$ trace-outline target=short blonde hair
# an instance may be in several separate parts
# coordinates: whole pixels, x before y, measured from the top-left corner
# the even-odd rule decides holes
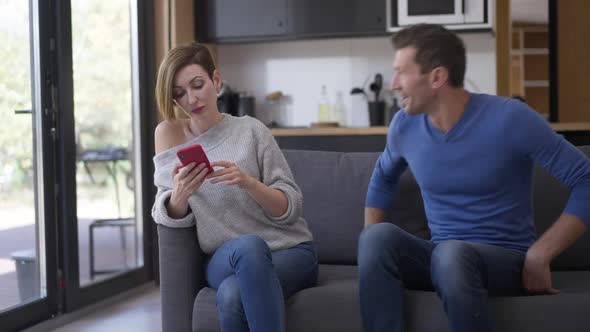
[[[157,78],[155,91],[156,95],[156,100],[159,111],[165,120],[176,120],[176,115],[173,102],[173,94],[174,78],[178,71],[190,64],[196,64],[201,66],[207,73],[211,81],[216,67],[211,54],[206,46],[194,42],[178,46],[170,50],[163,59],[159,67]]]

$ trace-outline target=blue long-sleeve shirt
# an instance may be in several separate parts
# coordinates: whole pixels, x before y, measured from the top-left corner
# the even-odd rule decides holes
[[[366,207],[388,209],[393,202],[400,174],[409,166],[421,190],[432,239],[435,243],[451,239],[496,245],[525,252],[536,239],[532,208],[532,168],[536,162],[572,190],[564,212],[575,215],[590,226],[590,159],[556,133],[540,115],[520,101],[484,94],[470,94],[470,98],[465,112],[455,126],[445,133],[434,127],[425,114],[409,115],[404,112],[398,112],[389,128],[386,147],[376,164],[367,192]]]

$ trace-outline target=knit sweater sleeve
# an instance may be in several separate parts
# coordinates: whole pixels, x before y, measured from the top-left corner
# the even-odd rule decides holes
[[[167,204],[171,196],[173,187],[173,182],[171,170],[175,161],[174,158],[174,154],[170,151],[165,151],[154,158],[155,169],[154,176],[154,183],[157,188],[157,192],[152,210],[152,217],[156,223],[175,228],[190,227],[195,224],[195,218],[190,208],[186,216],[180,219],[171,218],[168,214],[167,208]]]
[[[288,199],[288,206],[287,210],[282,216],[276,217],[271,216],[266,213],[266,216],[272,221],[283,224],[291,224],[295,222],[302,216],[303,204],[303,198],[301,190],[295,182],[294,177],[286,160],[273,136],[268,128],[258,121],[255,127],[258,142],[257,151],[257,157],[261,175],[261,181],[268,187],[282,191]]]
[[[563,212],[575,215],[583,221],[586,225],[590,226],[590,181],[590,160],[577,148],[567,141],[560,135],[556,134],[546,121],[536,112],[523,103],[510,100],[506,106],[506,111],[510,115],[509,119],[512,125],[519,129],[512,131],[512,143],[515,148],[524,153],[536,163],[543,167],[552,175],[570,188],[571,193],[565,208]]]
[[[390,208],[394,200],[396,194],[400,176],[407,167],[407,162],[403,157],[399,145],[399,129],[401,118],[406,115],[401,111],[396,113],[388,131],[386,146],[384,151],[377,160],[374,170],[369,182],[365,203],[365,207],[382,209],[386,210]]]

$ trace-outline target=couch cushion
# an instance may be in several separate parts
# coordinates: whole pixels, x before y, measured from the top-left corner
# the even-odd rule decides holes
[[[500,297],[491,299],[498,331],[585,331],[590,324],[590,317],[587,313],[587,309],[590,305],[590,271],[569,272],[553,272],[554,286],[562,291],[558,295],[544,296]],[[319,271],[318,286],[298,292],[287,301],[286,307],[287,319],[287,331],[323,332],[327,331],[362,332],[358,296],[357,266],[321,265]],[[407,331],[449,331],[448,322],[442,304],[434,292],[413,290],[406,290],[406,313]],[[193,331],[206,332],[218,332],[219,328],[215,307],[215,290],[205,287],[198,295],[195,303],[193,315]]]
[[[205,287],[200,290],[195,299],[193,309],[192,332],[220,332],[220,325],[218,319],[216,308],[216,292],[213,288]]]
[[[335,265],[321,264],[319,267],[318,280],[316,286],[321,286],[329,284],[335,281],[352,280],[358,280],[358,270],[356,265]]]
[[[590,304],[590,271],[561,271],[552,273],[553,286],[561,291],[556,295],[508,297],[493,298],[492,301],[497,323],[498,331],[587,331],[590,324],[590,317],[587,312]]]
[[[284,151],[285,156],[294,174],[295,180],[302,190],[304,199],[304,210],[303,214],[312,232],[320,263],[333,263],[350,264],[356,262],[356,248],[357,238],[363,227],[364,219],[364,203],[368,184],[378,153],[346,153],[315,151]]]
[[[304,216],[312,232],[320,263],[331,264],[355,264],[358,238],[364,223],[364,207],[367,188],[376,161],[381,153],[348,153],[334,152],[285,150],[284,154],[303,193],[304,201]],[[420,191],[411,173],[406,170],[400,181],[400,189],[404,194],[399,196],[392,210],[388,214],[388,219],[410,232],[425,238],[429,237]]]
[[[554,286],[562,291],[557,295],[506,297],[496,297],[490,299],[495,318],[496,331],[538,332],[543,331],[586,331],[590,321],[586,308],[590,303],[590,271],[553,272]],[[408,324],[408,331],[437,331],[444,332],[449,331],[447,319],[441,302],[434,292],[406,290],[407,300],[406,320]]]
[[[350,297],[356,296],[350,292],[357,292],[357,288],[356,284],[358,275],[356,266],[348,265],[320,265],[317,285],[311,293],[314,297],[318,296],[323,297],[324,292],[327,298],[323,301],[336,301],[336,303],[345,298],[345,309],[340,306],[333,307],[339,310],[345,310],[353,312],[357,309],[355,303],[350,301]],[[215,290],[211,288],[205,287],[198,294],[195,300],[193,310],[193,331],[206,332],[218,332],[220,328],[219,323],[217,319]],[[287,315],[288,325],[297,326],[299,324],[307,322],[307,318],[300,322],[299,311],[297,305],[293,306],[292,303],[306,303],[309,290],[303,290],[295,295],[287,301]],[[337,316],[345,312],[331,311],[321,313],[322,321],[315,321],[312,316],[308,326],[334,327],[331,317],[327,317],[324,315],[334,315],[335,321],[342,321]],[[338,329],[326,328],[322,331],[341,331]],[[293,300],[293,298],[302,298],[299,300]],[[358,313],[351,316],[358,317]],[[304,331],[298,330],[288,329],[294,331]],[[358,331],[358,329],[350,330],[351,331]]]

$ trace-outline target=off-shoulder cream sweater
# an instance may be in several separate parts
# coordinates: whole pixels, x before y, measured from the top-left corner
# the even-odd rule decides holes
[[[153,158],[155,166],[154,182],[158,190],[152,212],[153,219],[157,223],[171,227],[190,227],[196,223],[197,236],[201,249],[208,254],[212,253],[225,242],[242,234],[256,234],[266,241],[271,250],[285,249],[306,241],[312,240],[312,236],[302,215],[303,200],[301,191],[294,181],[292,173],[276,142],[267,127],[256,119],[249,117],[235,117],[224,113],[224,118],[214,126],[199,136],[183,144],[159,153]],[[210,161],[223,160],[234,162],[241,170],[258,179],[268,186],[283,191],[288,199],[288,209],[284,215],[276,218],[266,214],[260,205],[245,191],[237,186],[228,186],[224,182],[213,184],[206,180],[202,185],[189,199],[190,210],[187,216],[181,219],[173,219],[168,215],[166,205],[171,195],[173,186],[172,169],[177,161],[176,150],[197,143],[202,145]]]

